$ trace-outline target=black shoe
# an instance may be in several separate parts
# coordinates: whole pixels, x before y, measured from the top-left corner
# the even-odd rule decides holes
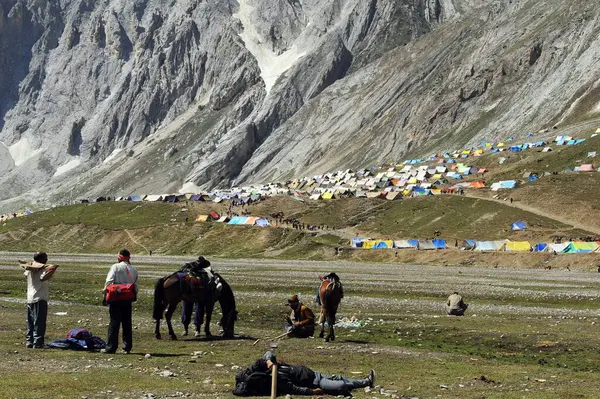
[[[371,368],[369,375],[367,379],[368,379],[370,388],[373,388],[375,385],[375,380],[376,376],[375,375],[375,371],[372,369]]]
[[[26,348],[33,348],[33,344],[29,343],[27,343],[26,346]]]

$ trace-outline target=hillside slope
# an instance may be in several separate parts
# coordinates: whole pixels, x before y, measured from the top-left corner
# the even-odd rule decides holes
[[[556,125],[560,127],[598,117],[600,5],[590,2],[437,0],[349,0],[296,2],[256,0],[224,1],[177,0],[169,3],[153,0],[91,2],[86,0],[36,1],[0,0],[0,170],[1,200],[53,203],[82,195],[114,195],[176,191],[198,186],[206,188],[264,181],[400,159],[406,155],[444,149]]]

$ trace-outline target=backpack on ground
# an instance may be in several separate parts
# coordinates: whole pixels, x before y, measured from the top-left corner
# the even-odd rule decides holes
[[[257,371],[253,371],[249,368],[239,373],[236,377],[236,386],[232,393],[237,396],[270,396],[271,378],[271,374]]]

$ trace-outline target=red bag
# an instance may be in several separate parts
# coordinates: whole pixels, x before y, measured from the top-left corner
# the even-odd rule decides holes
[[[110,303],[120,301],[135,301],[136,297],[134,284],[111,284],[106,287],[106,302]]]
[[[132,283],[128,284],[111,284],[105,287],[105,301],[109,303],[121,301],[135,301],[136,299],[135,285],[133,282],[133,280],[128,268],[126,268],[127,273]]]

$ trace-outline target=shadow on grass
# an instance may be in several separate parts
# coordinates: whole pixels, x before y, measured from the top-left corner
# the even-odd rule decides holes
[[[151,353],[151,356],[154,357],[160,358],[177,357],[188,357],[191,355],[187,354],[183,354],[163,353]],[[131,354],[142,356],[146,356],[145,355],[144,353],[135,353],[131,352]]]
[[[349,343],[364,344],[368,344],[372,342],[364,340],[350,339],[344,339],[342,340],[337,340],[339,341]]]
[[[185,340],[188,341],[204,341],[208,342],[213,341],[231,341],[246,340],[250,340],[254,341],[258,339],[256,338],[251,336],[245,335],[239,335],[233,337],[213,336],[208,337],[204,336],[198,337],[193,337]]]

